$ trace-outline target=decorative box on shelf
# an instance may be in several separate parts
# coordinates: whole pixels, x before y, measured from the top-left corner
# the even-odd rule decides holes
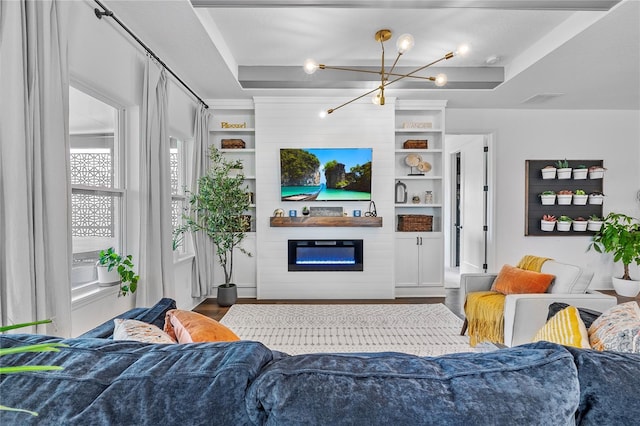
[[[398,215],[398,231],[403,232],[431,232],[432,228],[433,216],[429,215],[420,215],[406,214],[404,215]]]
[[[241,139],[222,139],[221,142],[221,148],[224,149],[244,149],[246,145],[244,141]]]
[[[428,147],[428,140],[406,140],[403,144],[403,149],[427,149]]]

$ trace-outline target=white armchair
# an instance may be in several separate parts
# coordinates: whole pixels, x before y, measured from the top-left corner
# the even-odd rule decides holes
[[[545,324],[549,305],[555,302],[566,303],[577,307],[586,308],[602,312],[616,304],[618,300],[613,296],[606,295],[595,291],[586,291],[593,277],[593,273],[589,273],[577,266],[549,260],[543,264],[541,272],[555,275],[555,279],[545,294],[510,294],[505,296],[504,315],[504,344],[509,347],[531,342],[537,331]],[[465,291],[465,295],[471,292],[490,290],[497,274],[471,273],[473,274],[461,274],[461,290]]]

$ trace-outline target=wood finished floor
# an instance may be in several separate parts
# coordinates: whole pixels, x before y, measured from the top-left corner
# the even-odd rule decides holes
[[[238,299],[237,304],[428,304],[443,303],[453,312],[463,319],[462,308],[464,300],[461,296],[462,291],[458,289],[446,289],[446,297],[410,298],[386,299],[321,299],[313,300],[303,299],[299,300],[295,299],[279,300],[258,300],[254,298],[246,298]],[[225,315],[229,308],[218,306],[215,298],[208,298],[192,310],[219,321]]]
[[[246,298],[238,299],[237,304],[428,304],[443,303],[455,314],[461,318],[464,318],[463,310],[464,298],[464,291],[459,289],[445,289],[445,297],[413,298],[384,299],[380,300],[376,299],[326,299],[310,300],[306,299],[300,300],[291,299],[283,300],[258,300],[254,298]],[[218,306],[215,298],[208,298],[192,310],[219,321],[225,315],[229,308]],[[603,290],[602,293],[616,296],[619,303],[624,303],[630,301],[635,301],[640,303],[640,296],[633,298],[618,296],[611,290]]]

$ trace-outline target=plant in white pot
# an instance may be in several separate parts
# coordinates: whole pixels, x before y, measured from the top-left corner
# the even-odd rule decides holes
[[[185,218],[185,225],[179,229],[188,230],[192,232],[204,232],[215,244],[216,255],[224,273],[224,283],[217,287],[217,301],[220,306],[229,306],[235,303],[237,299],[237,287],[232,281],[235,249],[250,257],[251,254],[240,246],[246,235],[247,225],[247,215],[242,214],[249,209],[250,200],[247,194],[249,190],[244,183],[243,166],[241,160],[228,160],[216,149],[212,147],[209,152],[210,164],[207,174],[199,178],[197,192],[190,192],[189,211]]]
[[[588,168],[589,179],[601,179],[604,177],[604,173],[607,169],[601,166],[592,166]]]
[[[117,253],[113,247],[111,247],[105,250],[101,250],[99,254],[99,259],[97,263],[98,279],[100,286],[111,286],[119,283],[119,289],[118,296],[125,296],[136,291],[139,277],[134,271],[134,265],[132,259],[132,255],[128,255],[124,256]]]
[[[623,214],[611,212],[605,217],[601,229],[592,238],[592,242],[589,247],[600,253],[613,253],[613,262],[622,262],[624,270],[622,278],[612,277],[613,286],[617,294],[621,296],[634,297],[640,292],[640,281],[632,279],[630,275],[629,266],[632,262],[640,266],[640,222],[635,218]]]
[[[570,205],[572,201],[573,193],[571,190],[561,190],[557,192],[557,201],[558,205]]]
[[[594,214],[589,217],[588,222],[587,230],[596,232],[600,230],[603,224],[603,219],[598,216]]]
[[[565,232],[570,230],[572,222],[572,218],[569,217],[565,215],[561,215],[557,220],[557,230],[560,231]]]
[[[555,216],[551,215],[543,215],[543,217],[541,221],[541,230],[546,232],[550,232],[553,231],[556,225],[557,220]]]
[[[581,189],[576,189],[573,195],[573,199],[572,200],[574,205],[585,205],[587,204],[588,196],[585,191]]]
[[[557,168],[552,165],[548,165],[541,169],[542,179],[555,179]]]
[[[580,232],[582,232],[586,231],[588,225],[588,221],[585,217],[579,216],[573,220],[572,225],[573,231]]]
[[[556,199],[556,195],[555,191],[554,191],[549,190],[545,191],[540,194],[541,202],[542,205],[551,205],[555,204]]]
[[[567,159],[563,159],[565,160],[559,160],[556,162],[557,174],[557,178],[560,179],[570,179],[572,174],[572,169],[573,168],[569,167],[569,163]]]
[[[576,180],[582,180],[587,178],[588,169],[586,165],[579,165],[574,168],[573,169],[573,179]]]
[[[604,194],[601,192],[595,191],[591,193],[590,193],[588,197],[588,200],[589,204],[594,205],[602,205],[603,203]]]

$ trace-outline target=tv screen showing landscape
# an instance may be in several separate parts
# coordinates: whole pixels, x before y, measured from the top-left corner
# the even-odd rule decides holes
[[[371,201],[371,178],[372,148],[305,148],[303,149],[280,149],[281,201]]]

